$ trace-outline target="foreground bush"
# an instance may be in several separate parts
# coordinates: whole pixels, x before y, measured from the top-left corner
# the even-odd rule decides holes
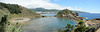
[[[22,25],[18,25],[18,23],[14,24],[12,24],[8,21],[7,20],[7,16],[9,15],[4,15],[4,17],[2,17],[0,24],[0,32],[21,32],[21,29],[23,25],[21,24]]]

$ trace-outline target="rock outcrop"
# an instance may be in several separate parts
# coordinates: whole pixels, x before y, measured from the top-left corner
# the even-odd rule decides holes
[[[89,20],[85,21],[87,22],[87,24],[94,26],[98,24],[100,24],[100,18],[96,18],[94,19]]]
[[[65,17],[69,19],[70,19],[79,20],[77,21],[83,20],[84,17],[79,17],[77,12],[72,12],[71,10],[65,9],[66,10],[59,11],[55,17]]]

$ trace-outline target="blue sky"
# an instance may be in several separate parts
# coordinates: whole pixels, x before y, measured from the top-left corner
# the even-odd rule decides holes
[[[75,10],[89,12],[96,13],[100,13],[100,8],[99,10],[100,6],[100,0],[0,0],[0,2],[8,3],[13,4],[17,4],[23,6],[27,8],[39,8],[40,7],[48,9],[58,9],[63,10],[64,9]]]
[[[62,6],[66,6],[67,7],[68,6],[81,8],[83,11],[90,12],[100,12],[100,0],[58,0],[54,1],[56,0],[51,0],[51,3],[55,3],[61,5]]]

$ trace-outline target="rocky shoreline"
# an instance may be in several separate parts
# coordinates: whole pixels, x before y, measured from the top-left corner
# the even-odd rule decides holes
[[[88,26],[94,26],[100,23],[100,18],[97,18],[93,19],[84,21],[86,22]]]
[[[72,12],[71,10],[65,9],[66,10],[59,11],[55,17],[61,17],[71,19],[77,22],[77,23],[82,20],[83,21],[85,22],[86,26],[94,26],[100,23],[100,18],[93,19],[89,20],[83,20],[87,18],[83,17],[79,17],[79,16],[77,12]]]
[[[84,17],[79,17],[77,12],[73,12],[67,9],[66,9],[64,10],[63,10],[57,13],[58,14],[54,17],[62,17],[75,20],[79,21],[82,20],[87,19]]]

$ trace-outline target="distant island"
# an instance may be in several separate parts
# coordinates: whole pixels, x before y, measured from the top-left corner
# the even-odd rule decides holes
[[[57,13],[62,10],[55,9],[51,9],[39,8],[32,8],[29,10],[31,10],[38,13]],[[82,13],[86,13],[86,12],[74,10],[70,10],[73,12]]]
[[[34,11],[33,12],[45,14],[57,13],[61,10],[54,9],[50,9],[40,8],[31,8],[30,10]]]
[[[81,13],[81,12],[78,12],[78,11],[72,11],[67,9],[64,9],[64,10],[60,11],[57,14],[55,17],[64,17],[70,19],[76,20],[79,21],[84,19],[84,17],[80,17],[78,16],[78,13]],[[82,13],[83,13],[83,12]]]
[[[51,9],[39,8],[31,8],[30,10],[38,12],[56,12],[61,11],[56,9]]]

